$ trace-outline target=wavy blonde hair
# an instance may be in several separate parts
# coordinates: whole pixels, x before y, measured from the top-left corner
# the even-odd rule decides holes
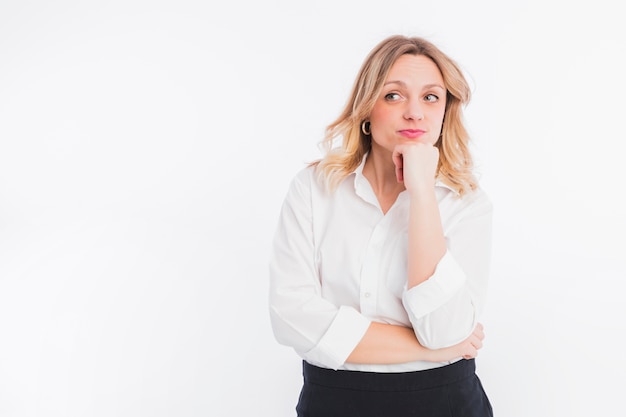
[[[313,163],[321,180],[329,191],[334,191],[342,180],[357,168],[365,155],[371,148],[371,137],[362,132],[361,125],[368,118],[379,96],[391,67],[400,56],[408,54],[426,56],[436,64],[442,75],[447,92],[445,112],[441,135],[435,145],[439,148],[438,176],[443,182],[462,195],[468,190],[475,189],[477,184],[472,171],[473,163],[469,148],[469,135],[463,123],[462,108],[469,102],[471,94],[469,86],[462,72],[456,63],[433,44],[423,38],[395,35],[383,40],[369,53],[358,74],[348,101],[340,116],[326,128],[324,138],[321,143],[326,152],[323,158]],[[341,146],[335,146],[337,139],[341,139]]]

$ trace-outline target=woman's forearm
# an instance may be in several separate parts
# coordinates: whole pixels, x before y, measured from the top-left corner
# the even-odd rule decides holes
[[[446,252],[446,245],[436,198],[433,190],[427,190],[416,195],[411,196],[408,237],[408,253],[407,284],[409,289],[427,280],[435,271],[436,266]]]
[[[363,364],[391,364],[421,361],[443,362],[461,357],[469,358],[476,356],[477,351],[482,345],[482,339],[484,335],[482,331],[482,326],[478,326],[474,333],[464,341],[451,347],[433,350],[426,348],[419,344],[412,329],[401,326],[373,322],[364,336],[345,362]]]
[[[405,327],[387,324],[373,322],[364,336],[348,358],[347,362],[353,363],[370,364],[388,364],[409,362],[424,359],[427,349],[422,347],[417,340],[412,330]]]

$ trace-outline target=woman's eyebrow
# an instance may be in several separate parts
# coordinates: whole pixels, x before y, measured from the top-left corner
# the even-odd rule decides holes
[[[406,88],[407,84],[403,81],[399,80],[391,80],[384,83],[384,87],[390,84],[396,84]],[[432,88],[438,88],[445,91],[445,88],[441,85],[437,83],[430,83],[432,84],[427,84],[423,86],[424,90]]]
[[[443,86],[437,83],[431,83],[433,84],[428,84],[424,86],[424,89],[437,88],[444,90],[447,90]]]
[[[402,81],[396,80],[391,80],[384,83],[384,86],[386,86],[390,84],[397,84],[403,87],[406,87],[406,83]]]

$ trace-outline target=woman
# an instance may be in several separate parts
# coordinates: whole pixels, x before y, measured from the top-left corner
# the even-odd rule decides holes
[[[274,240],[270,266],[270,316],[277,341],[294,348],[303,359],[304,382],[297,408],[298,416],[492,416],[491,406],[475,372],[475,358],[485,336],[478,320],[486,298],[490,254],[492,206],[472,175],[472,160],[468,147],[468,135],[462,121],[462,106],[468,103],[471,92],[457,64],[426,39],[393,36],[382,41],[370,52],[359,72],[348,103],[339,118],[326,129],[326,156],[295,175],[285,199]]]

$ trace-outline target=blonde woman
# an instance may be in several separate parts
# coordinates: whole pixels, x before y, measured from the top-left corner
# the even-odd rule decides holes
[[[470,89],[458,65],[428,40],[415,37],[391,36],[375,46],[362,65],[347,104],[339,118],[327,127],[325,157],[296,174],[286,195],[276,231],[270,263],[270,315],[275,336],[280,343],[294,348],[303,360],[304,383],[296,409],[299,417],[332,416],[492,416],[491,405],[475,372],[475,359],[485,337],[479,319],[486,298],[490,257],[492,205],[473,175],[468,134],[463,124],[462,108],[470,99]]]

